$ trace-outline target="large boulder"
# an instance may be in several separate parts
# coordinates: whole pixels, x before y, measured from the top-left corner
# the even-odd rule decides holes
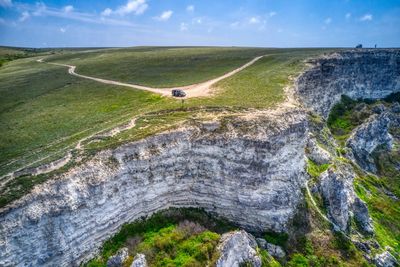
[[[250,234],[242,230],[224,234],[221,238],[221,242],[218,247],[220,254],[221,255],[216,264],[217,267],[239,267],[241,264],[248,263],[255,267],[261,267],[262,264],[261,259],[256,250],[257,248],[257,243],[254,237]]]
[[[107,267],[122,267],[124,263],[128,258],[129,254],[128,253],[128,248],[122,248],[118,250],[116,254],[110,257],[107,262]]]
[[[353,212],[355,220],[359,223],[359,225],[364,232],[369,234],[373,234],[373,229],[372,220],[369,215],[368,209],[366,203],[357,197],[355,197],[354,202],[352,206],[353,208]]]
[[[276,258],[283,258],[287,255],[286,254],[282,247],[274,244],[268,243],[265,239],[261,238],[256,238],[256,240],[260,248],[267,250],[270,255]]]
[[[331,161],[331,157],[328,151],[327,151],[318,145],[315,139],[316,138],[310,138],[308,142],[306,147],[307,157],[319,165],[326,164],[330,162]]]
[[[134,258],[134,259],[130,267],[146,267],[148,266],[147,263],[146,259],[144,254],[139,254],[138,252]]]

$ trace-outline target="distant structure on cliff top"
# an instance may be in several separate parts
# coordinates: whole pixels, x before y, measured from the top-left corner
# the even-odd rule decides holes
[[[359,44],[355,47],[358,48],[362,48],[362,44]]]

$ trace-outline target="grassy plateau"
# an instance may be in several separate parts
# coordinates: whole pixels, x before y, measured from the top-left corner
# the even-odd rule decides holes
[[[0,176],[26,165],[37,165],[60,157],[66,150],[74,147],[80,139],[87,137],[96,132],[109,128],[150,112],[184,109],[193,110],[181,116],[181,120],[188,118],[202,109],[213,108],[267,108],[272,107],[284,99],[283,87],[291,82],[287,76],[297,74],[303,67],[303,59],[323,53],[325,50],[313,49],[209,48],[199,48],[143,47],[120,49],[91,49],[85,52],[81,49],[41,51],[29,55],[32,57],[9,61],[0,68]],[[69,75],[66,68],[37,62],[40,57],[50,61],[73,64],[78,66],[77,72],[84,74],[153,86],[166,86],[191,84],[213,78],[242,65],[258,55],[267,55],[253,65],[215,85],[215,92],[212,96],[186,100],[183,106],[180,100],[161,96],[148,92],[104,84]],[[137,136],[138,127],[130,131],[132,136]],[[11,55],[10,48],[5,48],[4,54]],[[168,126],[168,118],[161,123]],[[15,50],[15,54],[20,54],[20,50]],[[125,134],[126,139],[130,140],[130,136]]]

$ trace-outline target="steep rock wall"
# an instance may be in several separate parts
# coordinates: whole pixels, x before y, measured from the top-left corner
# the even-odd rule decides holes
[[[331,109],[340,99],[343,94],[355,99],[361,98],[378,99],[383,98],[391,93],[400,91],[400,49],[374,49],[366,50],[362,50],[344,51],[315,59],[310,61],[311,67],[298,78],[296,85],[296,92],[300,101],[306,107],[311,109],[326,118],[328,116]]]
[[[53,266],[76,265],[93,257],[102,243],[119,229],[121,225],[170,206],[181,207],[196,206],[221,215],[248,229],[255,231],[271,230],[278,231],[285,230],[301,198],[301,188],[305,181],[304,150],[308,128],[305,114],[297,109],[282,113],[251,118],[238,118],[221,126],[214,124],[195,126],[157,135],[141,141],[128,144],[114,150],[102,151],[91,160],[73,169],[67,173],[35,188],[33,192],[11,205],[0,213],[0,266]]]

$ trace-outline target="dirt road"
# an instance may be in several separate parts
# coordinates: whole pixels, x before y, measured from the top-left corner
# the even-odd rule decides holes
[[[203,96],[207,96],[211,94],[211,87],[216,83],[235,74],[244,69],[248,67],[264,56],[260,56],[253,59],[247,63],[240,67],[219,77],[201,83],[185,86],[180,87],[162,88],[156,88],[139,85],[135,84],[125,83],[116,81],[93,77],[76,73],[76,66],[58,63],[45,62],[43,58],[36,61],[38,62],[45,63],[54,65],[68,67],[68,73],[81,78],[88,79],[107,84],[128,87],[136,89],[148,91],[166,96],[171,96],[171,89],[180,89],[186,92],[186,98],[199,97]]]

